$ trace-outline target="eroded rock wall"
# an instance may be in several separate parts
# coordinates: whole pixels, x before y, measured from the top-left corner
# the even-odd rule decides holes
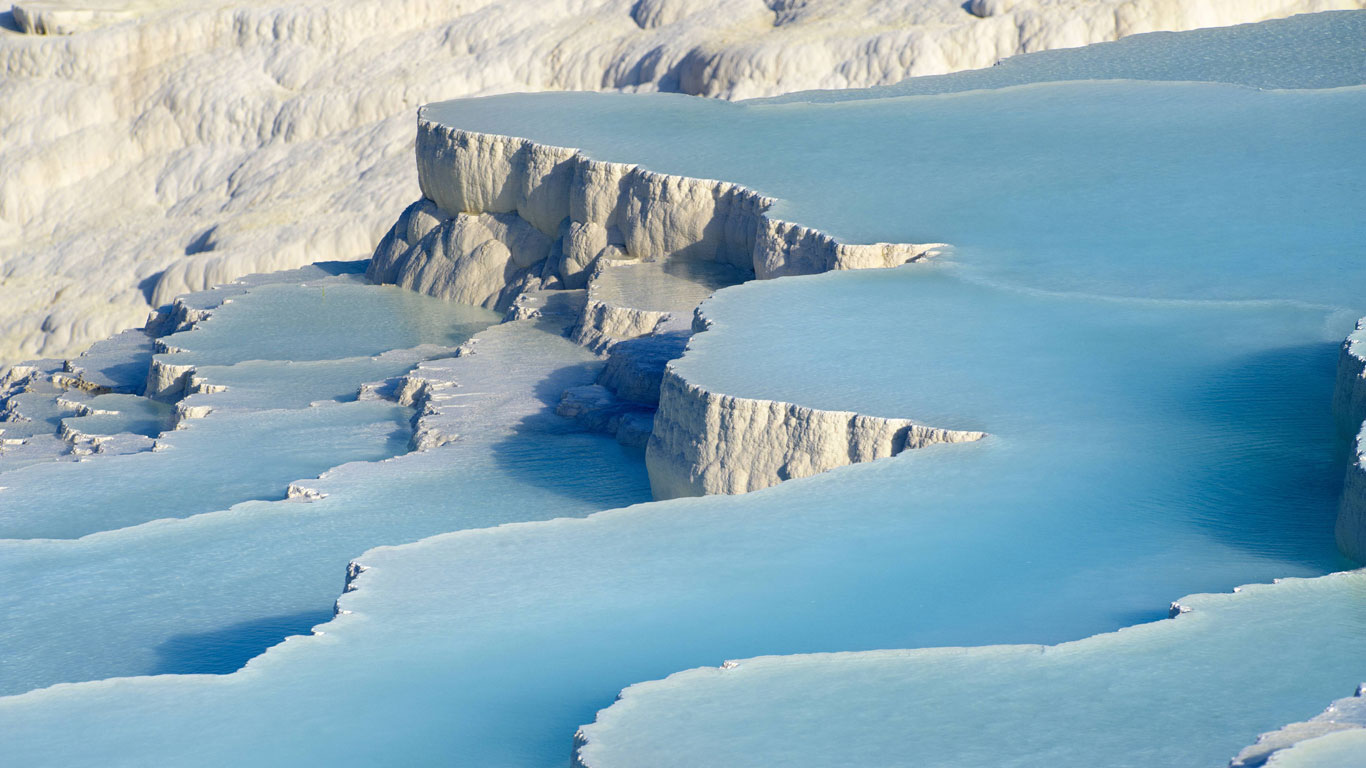
[[[428,118],[424,110],[418,113],[417,164],[424,199],[410,206],[380,242],[368,276],[423,292],[505,309],[521,290],[583,287],[599,263],[678,258],[721,263],[736,268],[743,276],[772,277],[848,269],[894,266],[929,255],[938,244],[843,244],[818,231],[768,217],[773,200],[736,184],[656,173],[631,165],[595,161],[571,149],[543,145],[524,139],[465,131]],[[607,346],[597,337],[630,338],[652,332],[662,319],[658,312],[589,301],[581,328],[601,349]]]
[[[1356,331],[1345,340],[1340,353],[1337,383],[1334,400],[1334,410],[1341,429],[1356,436],[1344,483],[1335,532],[1339,548],[1348,556],[1361,563],[1366,563],[1366,422],[1366,366],[1366,318],[1358,322]]]
[[[787,403],[718,394],[688,382],[671,370],[664,375],[653,431],[647,446],[646,460],[655,499],[722,493],[743,493],[855,463],[893,456],[903,451],[936,443],[973,441],[985,437],[984,433],[932,428],[903,419],[875,417],[852,412],[820,410]]]

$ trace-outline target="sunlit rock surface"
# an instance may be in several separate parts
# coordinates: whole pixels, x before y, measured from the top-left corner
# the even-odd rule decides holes
[[[1355,436],[1350,453],[1336,528],[1338,544],[1346,554],[1360,562],[1366,562],[1366,344],[1366,321],[1358,322],[1356,330],[1345,340],[1340,351],[1337,382],[1333,404],[1340,431],[1345,436]]]
[[[966,8],[957,0],[765,2],[758,0],[421,0],[194,2],[155,0],[20,0],[0,21],[0,366],[42,356],[73,356],[94,341],[142,324],[149,308],[248,273],[291,268],[318,260],[361,258],[370,253],[392,220],[394,201],[414,198],[411,111],[421,103],[467,95],[559,89],[667,90],[728,98],[764,96],[801,89],[859,87],[992,64],[1018,52],[1081,45],[1140,32],[1231,24],[1332,8],[1360,8],[1360,0],[1044,0]]]
[[[951,242],[956,248],[920,265],[752,281],[717,292],[673,373],[715,392],[990,433],[972,444],[938,445],[791,481],[746,495],[681,499],[568,518],[632,500],[629,453],[550,414],[566,392],[611,382],[606,362],[559,335],[522,332],[567,321],[549,299],[590,289],[545,287],[512,302],[508,322],[481,336],[499,345],[424,366],[395,392],[434,393],[433,418],[459,418],[461,364],[520,362],[514,340],[548,364],[507,382],[525,393],[517,425],[575,435],[597,447],[575,462],[547,434],[495,426],[494,445],[442,428],[441,447],[295,484],[296,510],[355,509],[356,540],[374,540],[370,519],[470,509],[484,526],[359,555],[332,622],[270,649],[233,674],[138,677],[47,688],[0,700],[0,748],[31,764],[391,762],[436,759],[482,765],[563,765],[575,730],[628,685],[694,667],[713,667],[634,689],[582,738],[578,760],[727,765],[841,761],[1065,765],[1222,763],[1261,733],[1312,716],[1362,674],[1360,572],[1322,577],[1346,566],[1331,537],[1343,469],[1331,402],[1338,346],[1362,307],[1359,127],[1366,113],[1360,86],[1298,92],[1252,90],[1214,78],[1210,83],[1069,82],[930,97],[744,107],[663,97],[513,97],[450,105],[441,117],[470,136],[524,135],[549,158],[584,157],[599,171],[634,162],[674,180],[722,178],[774,203],[766,210],[839,244]],[[234,510],[104,532],[58,546],[108,546],[112,563],[167,531],[206,537],[231,567],[244,561],[230,523],[244,536],[296,519],[272,506],[255,518]],[[1257,32],[1352,73],[1360,60],[1323,31],[1361,22],[1357,16],[1303,20]],[[244,606],[282,591],[267,567],[214,593]],[[287,563],[323,536],[252,538],[254,559]],[[673,228],[661,203],[657,243],[707,242],[691,216]],[[1242,46],[1247,30],[1203,39],[1183,54],[1203,61]],[[542,234],[558,203],[528,184],[526,222]],[[1165,622],[1171,597],[1281,577],[1302,577],[1180,601],[1190,612]],[[948,725],[907,747],[907,707]],[[467,468],[511,449],[533,462],[488,475]],[[141,649],[179,620],[153,609],[154,629],[122,642]],[[109,611],[150,592],[138,579],[126,578]],[[755,681],[772,670],[771,683],[710,692],[694,682]],[[650,709],[651,691],[681,691],[680,706]],[[176,542],[146,559],[148,571],[189,546]],[[717,671],[721,660],[796,653]],[[414,479],[417,464],[433,468],[431,494]],[[62,567],[24,568],[81,584]],[[877,651],[928,646],[987,646],[961,650]],[[1267,58],[1265,71],[1313,60]],[[677,181],[677,189],[720,189],[720,183]],[[845,697],[806,696],[828,682]],[[174,672],[228,671],[185,663]],[[175,599],[202,601],[198,585]]]

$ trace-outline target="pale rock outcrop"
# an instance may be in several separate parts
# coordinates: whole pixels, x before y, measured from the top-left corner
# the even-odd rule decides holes
[[[576,340],[598,352],[610,354],[617,345],[635,339],[690,332],[692,313],[699,304],[717,290],[743,282],[752,277],[751,273],[726,263],[679,256],[674,256],[661,261],[640,261],[599,258],[589,280],[585,310],[575,331]]]
[[[96,343],[77,359],[64,361],[63,371],[53,375],[53,382],[68,389],[77,389],[93,393],[118,393],[141,394],[145,377],[154,349],[153,338],[144,329],[132,329]]]
[[[72,445],[58,436],[56,427],[58,420],[72,411],[63,406],[65,390],[54,383],[53,379],[65,370],[65,361],[46,359],[9,367],[0,374],[0,468],[8,469],[42,461],[71,458]]]
[[[1366,563],[1366,425],[1354,441],[1354,451],[1347,468],[1335,529],[1336,540],[1339,548],[1343,553],[1360,563]]]
[[[151,361],[143,391],[147,397],[168,402],[177,400],[191,393],[195,365],[174,363],[158,354]],[[157,351],[164,353],[166,349],[162,348]]]
[[[1029,7],[1030,0],[969,0],[965,7],[968,12],[980,18],[987,18],[1006,14],[1018,9]]]
[[[647,310],[610,304],[593,298],[590,285],[590,294],[582,316],[574,331],[573,337],[576,342],[599,353],[605,353],[619,341],[639,338],[665,329],[674,316],[668,312]]]
[[[541,274],[550,255],[552,240],[518,216],[508,213],[458,214],[441,218],[433,214],[431,201],[422,200],[412,205],[383,241],[372,258],[367,276],[375,282],[396,284],[421,293],[506,312],[520,292],[542,288]]]
[[[561,260],[555,267],[555,271],[560,277],[565,287],[569,289],[578,289],[586,286],[591,275],[592,268],[601,257],[611,262],[625,260],[625,251],[614,245],[609,253],[608,231],[603,225],[593,220],[568,221],[563,239]]]
[[[632,301],[628,291],[623,291],[621,277],[630,267],[639,266],[635,273],[652,272],[650,268],[658,266],[658,262],[635,265],[631,260],[599,259],[588,282],[585,305],[572,335],[576,342],[601,354],[606,354],[619,342],[665,332],[679,326],[680,310],[691,311],[693,305],[705,297],[699,297],[688,306],[675,309],[661,307],[648,302]],[[646,280],[655,275],[646,275]]]
[[[1356,330],[1345,340],[1341,348],[1334,402],[1334,412],[1341,429],[1348,434],[1356,435],[1345,478],[1335,530],[1337,544],[1343,553],[1361,563],[1366,563],[1366,325],[1366,324],[1365,319],[1358,322]]]
[[[1350,434],[1355,434],[1366,419],[1366,318],[1358,321],[1355,331],[1346,338],[1340,349],[1333,405],[1333,411],[1341,429]]]
[[[753,268],[758,277],[767,278],[789,275],[818,273],[833,270],[889,268],[935,255],[946,244],[902,244],[898,243],[852,244],[840,243],[826,233],[796,224],[765,219],[761,236],[756,239]]]
[[[665,373],[652,435],[647,446],[646,460],[655,499],[720,493],[744,493],[851,464],[897,455],[902,451],[938,443],[971,441],[983,438],[985,433],[928,427],[903,419],[874,417],[851,412],[818,410],[781,402],[735,397],[714,393],[687,382],[671,370]]]
[[[551,289],[520,293],[505,314],[504,322],[537,318],[551,315],[576,318],[581,315],[586,299],[586,290]]]
[[[595,161],[571,149],[544,146],[524,139],[471,132],[441,123],[425,108],[418,113],[417,165],[424,198],[408,207],[383,238],[372,260],[369,277],[434,295],[506,309],[520,291],[588,285],[588,303],[577,333],[580,341],[602,352],[618,339],[638,337],[659,329],[684,306],[645,307],[601,296],[593,282],[611,268],[635,261],[722,265],[736,271],[732,280],[891,266],[933,255],[939,244],[842,244],[823,233],[766,216],[773,200],[736,184],[649,172],[636,166]]]
[[[167,0],[86,0],[82,2],[73,2],[61,0],[23,0],[12,5],[12,13],[16,26],[26,33],[44,35],[66,35],[123,21],[134,19],[147,12],[166,8],[175,4]]]
[[[660,259],[667,255],[727,263],[747,272],[753,272],[753,255],[756,232],[762,215],[774,201],[733,183],[696,179],[656,173],[637,168],[628,177],[620,223],[627,253],[636,258]]]

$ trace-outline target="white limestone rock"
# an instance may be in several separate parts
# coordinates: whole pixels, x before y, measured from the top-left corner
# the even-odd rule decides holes
[[[131,329],[97,343],[78,358],[66,361],[62,372],[54,375],[62,386],[98,393],[110,392],[140,394],[145,383],[146,374],[153,352],[153,339],[144,329]]]
[[[1335,537],[1339,548],[1344,554],[1360,563],[1366,563],[1366,424],[1354,442],[1354,452],[1347,469],[1335,527]]]
[[[601,223],[590,221],[570,221],[563,237],[562,258],[556,270],[566,288],[577,289],[585,287],[598,259],[604,256],[608,261],[616,260],[625,255],[624,250],[614,247],[611,252],[606,252],[609,246],[607,230]]]
[[[647,438],[647,462],[656,499],[708,493],[742,493],[860,461],[873,460],[932,443],[976,440],[984,434],[932,428],[910,422],[709,393],[663,370],[676,348],[662,354],[612,354],[622,344],[666,337],[675,345],[694,331],[693,308],[716,288],[750,279],[851,269],[891,267],[938,253],[940,244],[841,244],[825,233],[767,217],[774,201],[736,184],[655,173],[630,165],[599,163],[571,149],[542,146],[524,139],[475,133],[444,124],[425,109],[419,111],[418,168],[425,199],[409,206],[377,249],[368,274],[379,281],[399,284],[427,293],[506,309],[516,305],[519,294],[548,284],[574,285],[588,269],[586,300],[572,340],[610,359],[596,385],[565,393],[557,410],[590,428],[617,434],[625,442]],[[456,438],[433,413],[433,404],[454,396],[440,377],[425,376],[418,369],[402,396],[423,407],[413,442],[420,449]],[[529,271],[510,269],[510,253],[534,240],[534,254],[515,262]],[[613,233],[619,232],[625,259],[607,258]],[[647,431],[648,407],[660,405]]]
[[[792,223],[765,219],[760,235],[756,239],[753,266],[756,276],[766,278],[788,275],[811,274],[834,270],[889,268],[937,255],[949,246],[941,243],[921,244],[879,243],[873,244],[850,244],[840,243],[825,233]]]
[[[426,293],[506,310],[520,292],[548,286],[588,286],[588,298],[574,339],[602,354],[617,342],[687,325],[685,315],[712,289],[748,278],[818,273],[830,270],[892,267],[938,253],[939,244],[842,244],[822,232],[767,217],[772,200],[735,184],[655,173],[630,165],[596,162],[571,149],[544,146],[523,139],[470,132],[442,123],[426,110],[419,111],[417,153],[420,183],[426,197],[406,210],[376,249],[368,275],[377,281],[396,283]],[[696,283],[697,291],[623,288],[615,268],[662,269],[668,274],[673,265],[691,265],[677,284]],[[734,272],[723,278],[704,273],[706,263]],[[659,284],[666,278],[645,276],[644,286]]]
[[[985,433],[928,427],[903,419],[883,418],[842,411],[824,411],[776,401],[741,398],[709,392],[669,370],[665,372],[652,434],[647,447],[646,460],[655,499],[722,493],[745,493],[850,464],[893,456],[905,450],[937,443],[973,441],[985,437]]]
[[[191,383],[195,369],[193,365],[173,363],[159,355],[154,357],[148,372],[144,390],[146,396],[161,401],[174,401],[190,393]]]
[[[1348,434],[1355,434],[1366,419],[1366,317],[1357,322],[1356,330],[1343,341],[1340,351],[1333,405],[1333,410],[1341,428]]]
[[[378,247],[366,275],[375,282],[396,284],[425,294],[506,312],[520,292],[539,289],[544,283],[540,276],[553,241],[516,215],[480,213],[445,216],[427,199],[410,205]]]
[[[504,322],[508,322],[546,317],[558,317],[571,321],[581,316],[586,300],[586,290],[551,289],[520,293],[505,314]]]
[[[984,19],[997,16],[1001,16],[1016,10],[1028,8],[1033,4],[1028,0],[969,0],[965,7],[968,12],[980,18]]]
[[[1366,319],[1363,319],[1343,343],[1340,354],[1337,381],[1333,406],[1338,423],[1345,432],[1357,435],[1353,445],[1353,453],[1347,468],[1335,529],[1336,540],[1341,552],[1361,563],[1366,564]]]
[[[576,342],[599,353],[605,353],[619,341],[633,339],[665,330],[676,317],[670,312],[647,310],[617,305],[593,298],[591,290],[579,323],[575,327],[573,337]]]
[[[737,271],[736,283],[751,275],[764,278],[845,269],[892,267],[937,253],[943,244],[843,244],[824,233],[766,216],[774,200],[735,184],[650,172],[635,166],[594,161],[573,150],[536,144],[524,139],[476,133],[445,125],[424,109],[419,111],[417,152],[419,181],[427,199],[406,210],[376,251],[372,276],[391,281],[397,278],[391,266],[403,251],[421,242],[413,236],[428,229],[409,227],[415,217],[429,217],[432,226],[456,216],[514,215],[550,238],[562,257],[549,265],[544,274],[573,289],[605,267],[627,261],[723,264]]]

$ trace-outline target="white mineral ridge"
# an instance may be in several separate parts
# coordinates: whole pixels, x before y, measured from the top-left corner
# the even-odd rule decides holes
[[[765,488],[786,480],[807,477],[842,466],[893,456],[902,451],[938,443],[967,442],[983,438],[985,433],[928,427],[905,419],[885,418],[841,411],[819,410],[782,402],[737,397],[711,392],[668,370],[664,377],[653,430],[647,446],[646,459],[654,498],[661,499],[721,493],[743,493]]]
[[[300,2],[197,3],[35,0],[0,16],[0,365],[43,355],[68,357],[96,340],[141,323],[151,305],[243,275],[370,253],[392,219],[395,200],[413,199],[410,111],[421,103],[460,96],[553,89],[671,90],[725,98],[764,96],[802,89],[869,86],[990,64],[1015,53],[1086,44],[1140,32],[1226,25],[1325,9],[1362,7],[1362,0],[1039,0],[962,4],[956,0],[765,2],[758,0],[531,0]]]
[[[1336,527],[1336,536],[1339,547],[1345,554],[1359,562],[1366,563],[1366,326],[1364,318],[1357,323],[1357,328],[1344,342],[1340,352],[1337,382],[1334,399],[1334,411],[1342,429],[1349,434],[1356,434],[1353,454],[1348,464]]]

